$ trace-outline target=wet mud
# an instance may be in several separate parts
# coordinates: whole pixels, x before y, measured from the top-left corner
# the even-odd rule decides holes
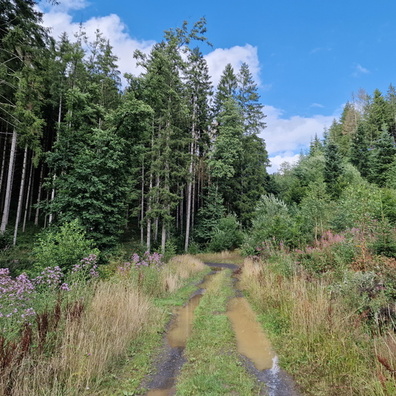
[[[238,352],[244,365],[249,372],[257,378],[258,382],[262,385],[260,394],[270,396],[301,396],[291,377],[278,366],[278,358],[272,348],[269,340],[263,331],[261,326],[256,319],[256,315],[238,287],[238,281],[234,278],[235,297],[229,301],[227,313],[236,336]],[[204,263],[214,270],[206,276],[186,305],[178,309],[167,333],[164,348],[156,364],[157,372],[145,386],[150,389],[146,396],[173,396],[176,392],[175,385],[177,376],[184,362],[183,352],[192,330],[194,311],[198,305],[205,290],[212,280],[212,275],[225,268],[233,270],[235,275],[241,268],[234,264]]]
[[[149,396],[170,396],[176,393],[174,386],[177,375],[185,361],[183,353],[187,341],[191,333],[194,316],[194,310],[199,304],[201,298],[212,277],[215,272],[212,272],[205,277],[202,283],[198,285],[199,289],[194,293],[187,304],[176,311],[174,319],[171,322],[166,337],[164,348],[156,365],[158,369],[156,373],[145,387],[150,389],[146,395]]]

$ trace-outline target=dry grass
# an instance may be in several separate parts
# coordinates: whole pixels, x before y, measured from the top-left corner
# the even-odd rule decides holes
[[[325,284],[309,279],[301,272],[287,278],[272,270],[270,264],[245,260],[241,277],[241,286],[247,291],[264,318],[285,368],[291,371],[307,394],[316,396],[323,395],[391,395],[381,383],[378,373],[379,364],[375,355],[374,345],[365,332],[359,316],[352,312],[348,312],[342,302],[334,299]]]
[[[147,327],[156,315],[161,314],[154,309],[149,299],[145,297],[127,283],[117,282],[101,282],[97,286],[91,303],[79,320],[66,320],[62,334],[59,338],[58,347],[54,355],[48,358],[41,356],[37,359],[27,357],[18,366],[12,391],[8,392],[4,382],[0,393],[4,395],[22,396],[27,395],[79,395],[86,392],[100,382],[103,374],[116,360],[125,355],[128,346],[135,336]]]
[[[171,259],[162,274],[161,284],[164,291],[172,292],[178,289],[181,285],[183,279],[186,279],[193,275],[194,273],[202,271],[206,268],[202,261],[190,255],[179,255]]]
[[[197,254],[196,257],[204,262],[222,263],[235,264],[242,264],[244,260],[239,251],[240,250],[235,250],[233,251],[225,251],[218,253],[205,253]]]

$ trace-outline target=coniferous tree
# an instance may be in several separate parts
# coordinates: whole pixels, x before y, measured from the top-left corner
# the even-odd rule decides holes
[[[237,77],[231,64],[227,64],[223,72],[219,82],[217,88],[214,100],[214,112],[216,116],[220,114],[224,110],[225,104],[230,98],[236,99],[238,84]]]
[[[387,130],[386,125],[384,125],[381,134],[375,144],[374,149],[372,153],[372,167],[370,176],[370,180],[378,185],[378,186],[382,187],[386,186],[387,176],[392,164],[395,160],[396,151],[395,142],[393,136],[390,136]]]
[[[368,178],[371,171],[371,155],[369,149],[369,140],[368,142],[365,126],[361,121],[358,125],[356,132],[353,137],[351,145],[350,160],[353,165],[358,169],[363,178]]]
[[[329,142],[325,148],[325,163],[323,175],[324,175],[324,180],[326,184],[328,193],[333,197],[338,197],[341,191],[340,180],[343,173],[342,157],[340,155],[338,147],[335,143]]]
[[[263,108],[264,107],[259,101],[260,97],[257,91],[257,86],[249,69],[249,67],[246,63],[242,63],[237,79],[238,83],[237,96],[237,100],[241,108],[244,121],[245,131],[245,135],[258,134],[265,128]]]

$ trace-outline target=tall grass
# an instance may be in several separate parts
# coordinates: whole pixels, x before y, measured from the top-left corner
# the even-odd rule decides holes
[[[181,285],[183,280],[188,278],[197,272],[203,271],[206,268],[202,261],[190,255],[180,255],[171,259],[168,264],[164,269],[161,279],[161,283],[162,291],[173,292],[178,289]]]
[[[388,350],[389,343],[382,337],[377,337],[375,342],[367,333],[361,316],[348,309],[341,299],[334,297],[323,280],[314,279],[298,267],[291,268],[289,275],[285,276],[267,262],[257,262],[247,259],[244,263],[241,279],[241,285],[247,292],[261,315],[261,320],[271,336],[284,367],[293,374],[305,393],[309,395],[366,395],[375,396],[395,394],[396,389],[392,371],[394,362],[389,353],[384,356],[382,365],[378,359],[379,349]],[[390,364],[386,367],[385,359]]]
[[[152,305],[150,300],[126,282],[109,282],[100,282],[96,285],[92,299],[87,308],[76,303],[73,308],[63,313],[65,317],[63,324],[58,326],[56,330],[58,334],[53,334],[52,338],[55,346],[48,357],[44,350],[35,349],[34,340],[40,336],[35,334],[32,329],[23,332],[19,341],[14,343],[16,347],[10,350],[10,344],[7,348],[9,353],[7,365],[3,368],[0,378],[0,394],[5,395],[22,396],[30,394],[35,395],[78,395],[100,383],[102,374],[119,358],[125,354],[128,345],[137,334],[147,328],[155,317],[160,314]],[[52,316],[48,315],[49,320],[43,321],[48,325],[51,321]],[[2,354],[7,352],[3,347]]]
[[[114,366],[126,356],[129,346],[140,333],[157,329],[157,323],[164,322],[162,310],[155,306],[153,297],[160,297],[173,292],[183,284],[183,280],[188,278],[193,274],[206,268],[202,262],[190,256],[178,256],[165,265],[160,256],[155,254],[142,257],[135,256],[140,259],[127,263],[119,262],[113,270],[107,269],[107,280],[93,280],[88,282],[76,279],[69,292],[54,291],[53,295],[44,294],[51,304],[43,303],[43,309],[30,319],[13,338],[0,337],[0,395],[13,396],[38,395],[60,395],[71,396],[85,394],[94,394]]]

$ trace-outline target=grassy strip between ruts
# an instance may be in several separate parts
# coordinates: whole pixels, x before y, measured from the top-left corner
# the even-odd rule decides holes
[[[164,298],[155,299],[154,303],[158,309],[153,312],[153,322],[149,330],[140,334],[132,343],[129,348],[126,358],[117,362],[113,370],[104,378],[100,389],[95,389],[95,393],[87,392],[88,395],[117,396],[125,396],[140,395],[145,393],[145,389],[141,388],[142,380],[150,373],[153,368],[153,362],[156,355],[156,351],[161,347],[166,326],[170,319],[174,307],[183,305],[197,288],[197,285],[210,270],[209,268],[189,278],[184,280],[184,286],[173,293]]]
[[[230,273],[227,269],[215,275],[195,311],[192,334],[187,343],[185,354],[187,361],[182,369],[176,386],[178,395],[254,395],[259,393],[256,381],[249,375],[241,363],[236,350],[236,340],[229,320],[226,315],[227,303],[233,292],[231,282]]]

